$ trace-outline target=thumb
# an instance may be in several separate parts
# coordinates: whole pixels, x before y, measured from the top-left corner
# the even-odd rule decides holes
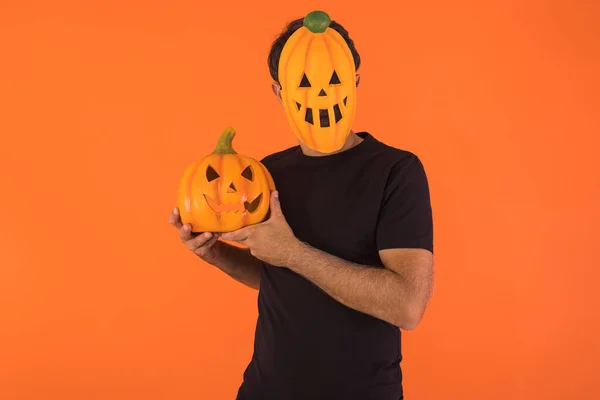
[[[252,228],[251,226],[246,226],[244,227],[239,229],[235,231],[227,232],[222,233],[220,236],[223,240],[225,240],[237,242],[243,242],[249,238]]]
[[[270,204],[271,219],[273,218],[282,217],[283,215],[280,204],[278,194],[279,196],[278,191],[274,191],[271,193]]]

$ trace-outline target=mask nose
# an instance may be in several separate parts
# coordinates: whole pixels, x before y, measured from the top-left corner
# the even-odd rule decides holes
[[[233,182],[232,182],[228,188],[227,191],[227,193],[236,193],[237,191],[235,186]]]
[[[318,96],[320,97],[327,96],[326,92],[325,92],[323,88],[319,93]]]

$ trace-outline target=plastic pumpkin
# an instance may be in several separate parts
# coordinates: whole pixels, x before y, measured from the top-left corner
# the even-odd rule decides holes
[[[226,232],[235,230],[245,226],[261,222],[266,218],[269,208],[271,191],[275,190],[275,184],[269,172],[262,163],[250,157],[239,154],[231,146],[236,131],[232,128],[226,128],[222,134],[214,151],[210,154],[198,160],[187,168],[180,182],[178,193],[178,205],[182,222],[191,224],[193,232]]]
[[[355,113],[356,101],[356,73],[354,60],[350,49],[341,35],[329,26],[331,21],[328,15],[321,11],[313,11],[304,18],[302,27],[293,33],[287,41],[281,53],[278,72],[283,103],[288,121],[297,137],[311,149],[324,153],[329,153],[339,150],[344,144],[350,132]]]

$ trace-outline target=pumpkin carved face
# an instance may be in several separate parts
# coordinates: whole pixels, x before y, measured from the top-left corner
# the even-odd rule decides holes
[[[339,150],[344,144],[350,132],[355,113],[356,99],[356,72],[353,56],[343,37],[336,30],[329,28],[330,20],[326,12],[316,11],[307,15],[304,19],[304,25],[291,35],[283,48],[279,63],[279,76],[283,104],[287,118],[296,136],[311,149],[324,153],[329,153]]]
[[[215,151],[211,154],[190,165],[186,170],[179,186],[178,202],[182,223],[191,223],[193,232],[226,232],[263,221],[268,213],[271,192],[275,187],[272,177],[264,165],[255,159],[236,153],[233,149],[231,144],[236,132],[229,127],[223,133]]]

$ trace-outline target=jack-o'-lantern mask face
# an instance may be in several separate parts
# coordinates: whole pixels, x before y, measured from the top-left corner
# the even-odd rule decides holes
[[[325,12],[315,11],[304,17],[304,26],[292,34],[283,48],[279,63],[279,77],[282,99],[287,118],[296,136],[311,149],[324,153],[335,152],[343,146],[350,132],[355,113],[356,97],[356,72],[353,56],[343,37],[335,30],[328,27],[330,22],[329,16]]]
[[[179,187],[179,206],[182,222],[191,224],[194,232],[228,232],[263,221],[268,214],[271,191],[275,189],[273,179],[268,171],[261,162],[250,157],[237,153],[232,147],[232,141],[236,131],[232,129],[227,129],[223,133],[215,151],[211,154],[190,165],[185,172]]]

